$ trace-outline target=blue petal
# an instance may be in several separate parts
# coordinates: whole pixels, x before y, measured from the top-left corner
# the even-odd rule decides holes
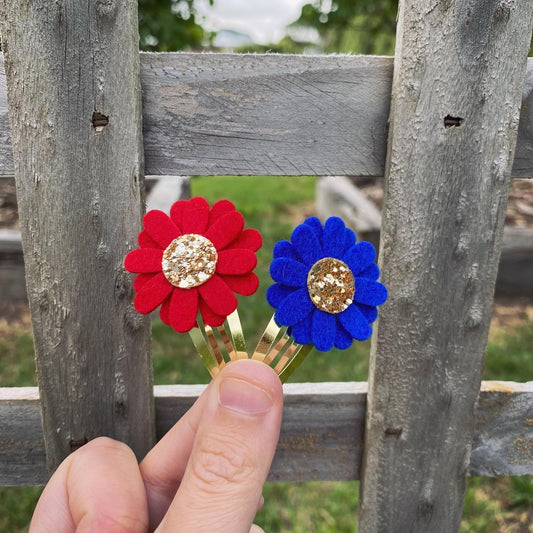
[[[300,259],[307,264],[312,265],[322,258],[322,248],[312,228],[305,224],[301,224],[295,228],[292,234],[291,239],[294,248]]]
[[[364,278],[356,277],[355,280],[355,293],[353,299],[356,302],[368,305],[375,306],[383,304],[387,298],[387,290],[385,286],[379,282]]]
[[[351,305],[345,310],[337,315],[338,319],[342,325],[355,339],[360,341],[368,339],[371,335],[372,331],[371,327],[368,323],[363,315],[355,305]]]
[[[286,298],[278,307],[275,314],[276,321],[281,325],[286,326],[293,326],[305,318],[315,307],[311,300],[306,287],[295,291]]]
[[[272,307],[277,308],[284,299],[291,294],[296,289],[279,284],[274,284],[267,289],[266,297],[268,302]]]
[[[344,255],[343,260],[349,267],[354,277],[367,268],[375,260],[376,252],[373,245],[366,241],[362,241],[350,248]]]
[[[347,253],[345,252],[350,248],[355,245],[356,241],[356,235],[354,231],[349,228],[346,227],[344,232],[344,236],[343,253]]]
[[[373,280],[375,281],[379,278],[380,272],[378,265],[376,263],[372,263],[372,264],[362,271],[357,274],[357,277],[360,277]]]
[[[298,261],[286,257],[282,257],[273,260],[270,267],[270,273],[273,280],[289,287],[303,287],[307,285],[307,277],[309,268]]]
[[[305,318],[297,323],[291,328],[291,332],[292,336],[296,343],[304,345],[312,343],[312,323],[313,311]]]
[[[359,304],[356,304],[357,307],[361,312],[365,318],[369,323],[373,323],[377,318],[378,314],[378,311],[376,306],[371,306],[363,304],[357,303]]]
[[[331,257],[341,259],[343,254],[344,236],[345,225],[341,218],[335,217],[331,217],[327,219],[324,227],[323,242],[323,249],[324,257]]]
[[[286,257],[294,259],[298,259],[293,247],[290,242],[285,240],[281,240],[276,243],[273,250],[273,254],[274,258]]]
[[[318,309],[316,309],[313,316],[312,327],[312,338],[314,346],[321,351],[328,351],[332,349],[334,345],[336,329],[336,316]]]
[[[322,246],[323,227],[321,222],[319,218],[315,217],[310,217],[305,220],[304,224],[305,224],[312,228],[315,233],[316,237]]]
[[[352,337],[338,321],[337,326],[335,337],[335,342],[334,344],[336,348],[343,350],[348,348],[352,345],[353,341]]]

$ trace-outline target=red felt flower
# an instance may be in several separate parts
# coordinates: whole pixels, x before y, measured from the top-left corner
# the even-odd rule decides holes
[[[237,299],[234,293],[249,295],[257,290],[259,278],[252,272],[257,262],[255,252],[261,247],[262,237],[256,229],[243,229],[244,221],[243,217],[229,200],[219,200],[211,208],[204,198],[196,197],[187,201],[181,200],[173,204],[169,216],[158,210],[149,211],[143,218],[144,228],[138,236],[139,248],[128,253],[124,263],[127,270],[137,275],[134,281],[135,296],[134,308],[141,313],[149,313],[161,305],[160,314],[161,320],[180,332],[187,332],[196,325],[198,311],[206,325],[219,326],[237,307]]]

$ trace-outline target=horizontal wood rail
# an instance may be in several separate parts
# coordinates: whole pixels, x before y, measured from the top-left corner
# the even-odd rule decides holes
[[[141,79],[143,94],[143,133],[147,175],[349,175],[384,176],[384,171],[393,64],[393,58],[370,56],[306,56],[165,53],[141,53]],[[521,119],[512,175],[516,178],[533,177],[533,59],[530,58],[523,97]],[[5,76],[2,57],[0,57],[0,177],[14,176],[7,112]],[[434,128],[450,128],[449,118],[443,117]],[[103,109],[102,113],[113,120],[113,109]],[[87,127],[92,129],[91,117],[87,118]]]
[[[285,385],[285,408],[280,440],[270,475],[269,481],[351,480],[359,478],[362,452],[367,389],[367,383],[336,382],[332,383],[301,383]],[[492,476],[533,474],[533,382],[524,383],[485,381],[482,385],[476,415],[476,424],[470,464],[470,475]],[[38,388],[0,388],[0,485],[41,485],[47,480],[44,446],[41,427]],[[157,437],[161,438],[192,404],[204,389],[204,385],[169,385],[155,387]],[[401,428],[388,428],[388,439],[402,439]]]

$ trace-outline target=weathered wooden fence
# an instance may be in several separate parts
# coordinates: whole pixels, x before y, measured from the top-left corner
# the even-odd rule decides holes
[[[368,384],[288,384],[282,436],[271,474],[272,480],[362,479],[360,531],[452,532],[459,528],[466,475],[533,474],[533,384],[493,383],[480,383],[510,176],[533,176],[533,122],[530,105],[522,106],[522,125],[518,128],[520,103],[531,101],[531,82],[524,88],[533,6],[529,0],[459,0],[455,2],[408,0],[401,2],[395,60],[360,56],[307,57],[274,55],[138,54],[136,1],[64,0],[60,2],[0,0],[0,11],[11,138],[4,108],[0,117],[0,173],[16,177],[39,381],[37,389],[0,389],[0,478],[3,484],[41,484],[67,453],[97,435],[106,434],[130,443],[140,458],[198,396],[198,386],[152,387],[148,322],[133,311],[131,281],[121,264],[141,225],[143,174],[385,175],[387,179],[380,263],[390,293],[374,335]]]

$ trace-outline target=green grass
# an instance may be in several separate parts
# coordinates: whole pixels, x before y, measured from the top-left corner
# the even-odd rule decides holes
[[[258,254],[259,265],[257,270],[261,283],[256,295],[240,299],[239,310],[249,345],[254,345],[273,312],[265,301],[265,292],[270,283],[268,268],[274,243],[280,239],[289,237],[292,227],[309,215],[314,193],[315,179],[310,177],[292,178],[262,177],[260,187],[253,177],[212,177],[192,179],[192,194],[205,196],[211,203],[223,197],[232,200],[245,217],[247,226],[261,229],[265,242]],[[311,482],[296,484],[287,483],[267,484],[264,491],[266,503],[255,521],[268,532],[344,532],[355,530],[358,501],[358,482]],[[529,523],[533,518],[533,477],[496,479],[468,478],[462,528],[462,533],[531,532]],[[178,335],[156,319],[152,324],[154,376],[156,384],[177,383],[206,383],[209,377],[194,351],[188,335]],[[533,325],[531,321],[509,331],[492,331],[485,362],[484,379],[526,381],[533,378]],[[355,344],[353,348],[345,352],[335,350],[327,354],[311,353],[293,377],[293,381],[366,381],[368,370],[369,342]],[[0,386],[24,386],[35,385],[32,339],[29,332],[21,328],[11,328],[3,332],[0,341]],[[0,532],[21,533],[29,522],[31,512],[40,493],[39,488],[0,488]]]

